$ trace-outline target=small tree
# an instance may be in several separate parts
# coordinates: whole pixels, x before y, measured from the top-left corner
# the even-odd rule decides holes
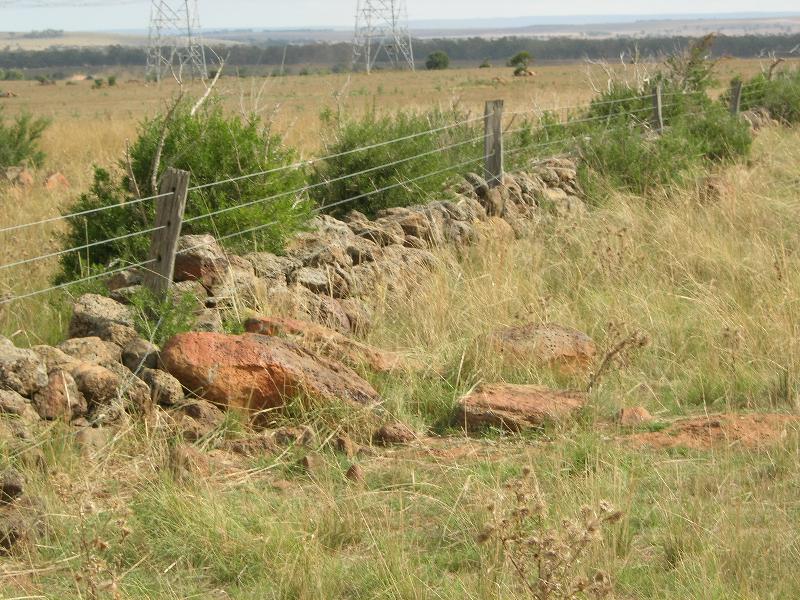
[[[521,51],[512,57],[507,63],[509,67],[514,67],[518,69],[520,68],[527,69],[532,61],[532,57],[528,51]]]
[[[480,69],[484,69],[491,68],[491,64],[489,60],[488,59],[484,59],[484,60],[479,66]]]
[[[430,54],[426,62],[426,68],[429,70],[443,70],[448,69],[450,62],[449,56],[443,51],[437,51]]]
[[[225,241],[235,249],[257,248],[279,252],[288,237],[304,226],[310,216],[310,205],[302,192],[306,179],[304,172],[294,166],[298,156],[256,116],[227,115],[216,100],[211,100],[198,111],[193,111],[193,103],[184,98],[166,113],[144,120],[127,156],[120,160],[118,169],[96,168],[91,188],[66,210],[70,213],[109,207],[87,219],[72,219],[63,237],[64,248],[123,236],[152,227],[157,203],[153,201],[127,206],[127,201],[158,193],[158,179],[168,166],[189,171],[193,185],[221,183],[189,192],[185,218],[199,217],[194,221],[184,222],[183,232],[187,234],[211,233],[220,236],[232,236]],[[89,253],[63,255],[60,280],[66,281],[89,270],[102,269],[115,260],[138,262],[147,256],[149,236],[140,235],[93,247]],[[202,218],[209,213],[216,213],[213,218]]]
[[[36,167],[41,165],[44,159],[44,154],[39,147],[41,137],[50,122],[42,118],[35,118],[25,113],[15,118],[13,122],[6,124],[0,112],[0,168],[25,164]]]

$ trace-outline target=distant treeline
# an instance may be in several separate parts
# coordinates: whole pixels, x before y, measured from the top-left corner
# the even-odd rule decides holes
[[[485,60],[500,63],[519,52],[527,51],[537,60],[564,60],[599,59],[618,60],[621,55],[636,52],[641,59],[657,58],[689,44],[693,38],[677,37],[616,38],[591,40],[567,38],[536,39],[515,37],[505,37],[497,39],[474,38],[452,39],[427,39],[414,41],[415,55],[421,59],[436,51],[445,51],[452,61],[480,63]],[[146,49],[139,47],[114,45],[102,48],[73,48],[59,47],[35,51],[6,48],[0,51],[0,68],[11,69],[138,67],[145,63]],[[719,36],[714,47],[714,54],[746,58],[761,56],[773,52],[779,55],[785,55],[800,45],[800,34],[790,35],[765,35]],[[351,44],[347,43],[318,43],[310,44],[287,45],[285,56],[285,65],[327,65],[332,67],[349,65],[352,54]],[[232,67],[277,66],[283,63],[285,45],[267,42],[260,45],[236,45],[214,48],[219,56],[227,56],[227,64]]]

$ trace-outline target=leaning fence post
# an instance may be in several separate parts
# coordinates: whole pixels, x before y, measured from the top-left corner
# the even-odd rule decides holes
[[[157,298],[164,299],[171,285],[174,271],[176,249],[182,226],[182,221],[187,199],[190,175],[188,172],[170,168],[164,174],[159,191],[161,197],[157,199],[156,217],[154,227],[158,228],[152,233],[149,255],[149,263],[146,268],[143,283]]]
[[[741,106],[741,99],[743,83],[741,79],[737,79],[732,82],[731,86],[730,109],[731,114],[735,116],[739,114]]]
[[[502,184],[504,172],[503,159],[503,139],[502,124],[504,100],[495,100],[486,102],[485,111],[485,174],[488,185],[493,188]]]
[[[662,132],[664,128],[662,96],[662,86],[659,82],[655,87],[653,93],[653,125],[658,133]]]

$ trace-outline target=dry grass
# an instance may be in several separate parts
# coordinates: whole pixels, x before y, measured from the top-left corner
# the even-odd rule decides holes
[[[169,450],[176,442],[168,430],[131,427],[120,432],[110,447],[92,458],[81,456],[68,430],[57,423],[20,446],[0,441],[2,460],[22,467],[29,480],[27,493],[41,504],[46,524],[37,540],[5,560],[0,575],[0,596],[63,598],[123,598],[266,598],[507,599],[523,597],[524,589],[497,549],[478,542],[491,516],[486,506],[528,467],[547,506],[543,527],[552,528],[607,499],[624,515],[584,556],[583,566],[610,574],[617,598],[736,599],[800,598],[798,502],[800,435],[791,429],[776,445],[751,450],[730,443],[705,451],[675,449],[643,450],[621,442],[611,419],[620,406],[644,405],[665,422],[678,415],[731,410],[797,412],[799,352],[797,314],[800,277],[799,196],[800,131],[775,129],[759,134],[751,161],[720,172],[719,197],[709,198],[699,181],[696,189],[672,189],[650,199],[613,194],[580,222],[540,221],[525,239],[465,253],[441,252],[441,267],[409,297],[387,304],[369,341],[409,351],[435,367],[436,375],[379,379],[376,383],[394,413],[428,431],[452,433],[449,439],[428,439],[411,448],[379,451],[358,459],[366,479],[357,485],[344,478],[351,461],[323,448],[324,466],[311,478],[295,466],[307,449],[293,448],[281,455],[221,463],[196,476],[174,478]],[[651,343],[616,364],[591,394],[591,407],[578,422],[524,436],[468,440],[448,429],[447,416],[459,395],[479,382],[503,380],[586,386],[586,378],[560,375],[543,368],[508,370],[485,350],[485,334],[498,326],[546,320],[583,329],[606,349],[621,331],[644,331]],[[44,451],[45,472],[28,459],[36,447]],[[28,313],[9,322],[33,329],[35,313]],[[229,422],[219,436],[234,435],[241,427]],[[41,196],[42,205],[59,199]]]
[[[385,112],[457,103],[475,114],[481,114],[485,100],[504,97],[508,111],[583,104],[594,95],[590,81],[603,86],[606,73],[596,65],[538,65],[536,78],[512,78],[509,69],[472,69],[435,72],[298,76],[268,79],[224,79],[219,88],[223,101],[230,110],[261,113],[285,138],[287,143],[311,156],[319,150],[320,112],[325,109],[340,109],[344,114],[357,115],[370,110]],[[112,166],[123,156],[126,142],[135,136],[139,120],[160,110],[176,90],[173,83],[159,87],[121,79],[117,87],[93,90],[89,81],[71,85],[41,86],[33,82],[9,82],[3,86],[18,94],[16,98],[0,99],[0,105],[9,116],[24,110],[53,120],[42,145],[49,156],[46,164],[36,176],[38,183],[29,189],[0,188],[0,226],[30,222],[56,215],[91,183],[93,165]],[[23,342],[56,341],[63,332],[63,301],[50,302],[49,298],[37,298],[0,311],[0,330],[7,335],[16,334]],[[18,234],[0,234],[0,265],[59,249],[58,223],[30,229]],[[47,287],[57,264],[53,259],[12,271],[0,272],[0,293],[18,293]],[[761,61],[730,60],[719,66],[719,81],[726,81],[733,73],[752,74],[762,67]],[[62,172],[72,184],[69,190],[46,191],[41,183],[50,172]],[[627,67],[628,77],[634,77],[633,68]]]

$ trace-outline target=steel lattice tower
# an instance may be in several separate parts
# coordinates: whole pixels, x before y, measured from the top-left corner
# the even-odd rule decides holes
[[[405,0],[358,0],[354,41],[353,68],[357,69],[362,63],[367,73],[371,71],[377,61],[382,58],[388,60],[393,68],[398,68],[404,64],[414,71],[414,61],[411,37],[408,28],[407,6]]]
[[[147,64],[147,76],[160,82],[164,75],[173,72],[185,74],[187,70],[192,78],[198,77],[202,79],[207,78],[207,67],[198,11],[197,0],[152,0],[149,34],[149,44]]]

